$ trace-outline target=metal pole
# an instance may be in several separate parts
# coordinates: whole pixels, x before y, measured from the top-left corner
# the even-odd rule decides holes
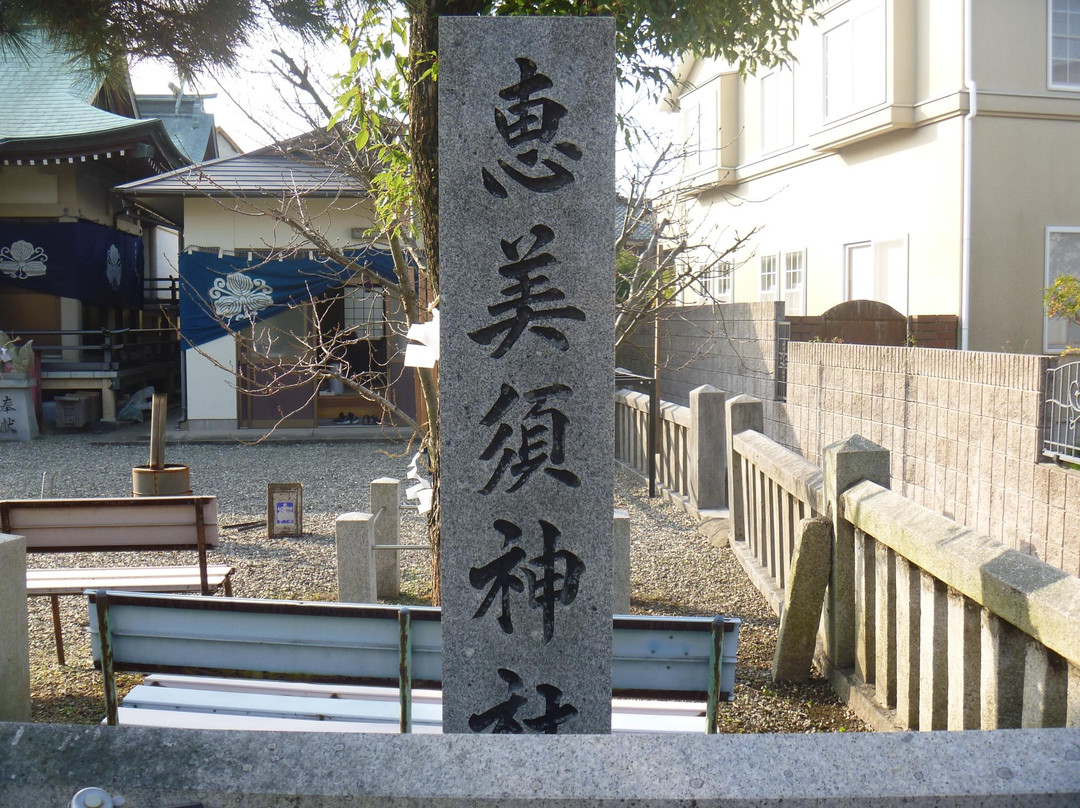
[[[412,671],[411,646],[411,613],[409,607],[401,607],[398,612],[399,628],[399,676],[400,732],[404,734],[411,733],[412,720],[411,707]]]
[[[656,495],[656,459],[659,425],[659,398],[657,392],[658,383],[656,376],[649,381],[649,423],[647,440],[649,491],[649,497],[653,499]]]
[[[723,659],[723,639],[725,631],[725,621],[723,616],[715,616],[711,624],[710,662],[706,717],[707,721],[706,730],[707,734],[716,734],[718,722],[718,704],[721,686],[721,675]]]

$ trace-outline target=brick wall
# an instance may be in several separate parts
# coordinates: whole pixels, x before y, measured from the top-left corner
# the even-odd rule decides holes
[[[955,315],[913,315],[908,318],[908,334],[916,347],[939,348],[958,348],[959,317]],[[786,318],[791,326],[791,341],[808,342],[816,337],[820,338],[823,332],[822,316],[792,316]]]
[[[1080,575],[1080,473],[1040,462],[1041,442],[1042,385],[1049,357],[835,344],[792,343],[790,347],[787,405],[778,407],[774,438],[819,464],[823,447],[858,433],[891,450],[893,489],[923,505],[1072,574]]]
[[[915,346],[929,348],[947,348],[954,349],[958,347],[959,318],[955,315],[913,315],[908,318],[909,333]]]

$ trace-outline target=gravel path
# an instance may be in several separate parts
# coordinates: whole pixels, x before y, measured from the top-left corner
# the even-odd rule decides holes
[[[386,441],[347,442],[169,444],[166,461],[190,466],[193,491],[218,496],[221,531],[220,549],[211,552],[211,562],[235,565],[234,592],[237,596],[322,600],[336,599],[334,521],[340,513],[367,509],[368,482],[383,475],[403,479],[409,461],[406,444]],[[694,522],[678,509],[648,496],[645,487],[630,472],[616,471],[616,507],[628,509],[631,519],[632,610],[637,613],[694,615],[734,614],[743,618],[734,702],[722,709],[722,732],[863,731],[862,723],[839,704],[823,679],[814,677],[806,686],[774,685],[768,677],[778,623],[729,550],[717,550],[696,534]],[[61,497],[130,495],[131,467],[147,463],[147,443],[103,443],[93,435],[46,435],[30,443],[0,443],[0,497],[13,498]],[[31,679],[33,720],[43,722],[94,723],[103,715],[100,679],[90,663],[85,604],[79,597],[61,598],[68,664],[62,667],[55,661],[48,599],[36,598],[30,602]],[[303,537],[269,539],[264,528],[267,482],[303,483]],[[402,602],[425,603],[430,598],[431,580],[426,552],[402,552]],[[126,563],[115,554],[30,557],[30,566],[106,566]],[[424,542],[424,520],[413,511],[401,511],[402,542]],[[195,552],[189,554],[139,554],[138,564],[196,563]],[[135,675],[121,681],[121,693],[138,681]]]

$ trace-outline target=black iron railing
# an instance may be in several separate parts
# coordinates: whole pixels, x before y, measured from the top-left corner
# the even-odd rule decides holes
[[[1080,361],[1073,361],[1048,370],[1046,380],[1043,455],[1062,462],[1080,464]]]
[[[786,401],[788,373],[788,349],[790,340],[791,324],[785,321],[779,321],[777,325],[777,331],[775,373],[775,400],[780,401]]]
[[[124,328],[118,329],[76,330],[41,330],[12,332],[12,336],[24,342],[34,340],[34,351],[41,357],[43,371],[80,370],[117,370],[122,364],[173,361],[178,357],[179,341],[175,328],[144,329]]]

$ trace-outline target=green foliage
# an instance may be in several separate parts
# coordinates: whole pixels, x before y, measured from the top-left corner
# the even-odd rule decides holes
[[[797,32],[799,24],[820,0],[692,0],[676,4],[662,0],[503,0],[491,4],[489,12],[499,15],[568,15],[587,16],[610,15],[616,18],[616,47],[624,79],[638,86],[651,84],[657,88],[671,79],[669,61],[689,53],[704,57],[722,58],[749,73],[790,59],[789,47]]]
[[[235,67],[241,50],[258,30],[271,24],[311,37],[324,37],[331,31],[332,17],[327,4],[321,0],[94,0],[3,0],[0,4],[0,45],[21,46],[28,28],[38,28],[100,74],[110,75],[129,58],[167,59],[185,79],[211,67]]]
[[[1070,275],[1058,275],[1049,287],[1043,290],[1044,294],[1043,299],[1045,313],[1049,316],[1062,318],[1076,325],[1080,325],[1080,278]]]
[[[631,292],[632,282],[639,260],[638,256],[628,250],[623,249],[616,257],[615,266],[616,301],[621,302],[626,300]]]

